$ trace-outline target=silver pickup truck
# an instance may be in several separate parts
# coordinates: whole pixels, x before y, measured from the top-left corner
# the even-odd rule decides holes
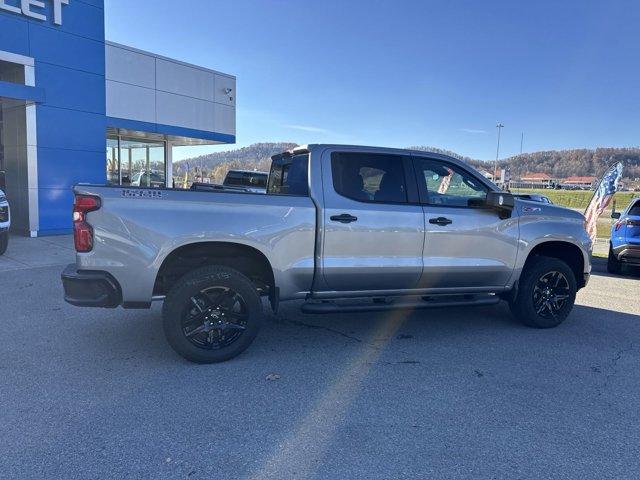
[[[429,152],[337,145],[309,145],[273,156],[266,194],[81,185],[75,186],[74,225],[77,260],[62,273],[66,301],[76,306],[101,307],[149,308],[154,301],[163,301],[163,325],[167,340],[177,353],[194,362],[207,363],[227,360],[245,351],[257,334],[263,318],[263,298],[276,313],[280,301],[301,300],[303,313],[319,313],[413,309],[459,305],[487,305],[507,300],[515,317],[531,327],[548,328],[560,324],[571,312],[577,290],[586,286],[590,272],[591,243],[581,214],[556,206],[520,200],[500,190],[470,166],[451,157]]]

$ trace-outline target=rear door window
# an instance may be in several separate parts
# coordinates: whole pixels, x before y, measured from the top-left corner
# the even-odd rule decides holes
[[[379,154],[340,152],[333,152],[331,158],[333,185],[336,192],[342,196],[355,200],[365,202],[390,203],[407,203],[407,192],[406,181],[402,156],[389,154]]]

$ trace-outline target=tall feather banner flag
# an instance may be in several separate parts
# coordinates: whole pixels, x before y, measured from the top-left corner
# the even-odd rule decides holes
[[[609,204],[613,196],[616,192],[623,173],[624,166],[622,162],[618,162],[607,170],[600,181],[596,190],[584,214],[586,219],[585,228],[594,243],[597,236],[597,221],[599,217]]]

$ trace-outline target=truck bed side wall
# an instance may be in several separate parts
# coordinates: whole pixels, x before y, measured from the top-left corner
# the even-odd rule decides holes
[[[99,211],[88,213],[88,221],[95,229],[95,244],[92,252],[77,255],[78,269],[107,271],[121,284],[125,302],[150,302],[157,274],[165,258],[178,247],[199,242],[226,242],[250,246],[264,254],[272,266],[276,283],[283,299],[303,297],[310,289],[313,278],[316,210],[310,198],[304,197],[161,190],[135,189],[115,187],[77,186],[75,192],[101,196],[102,205]],[[136,191],[148,197],[135,198]]]

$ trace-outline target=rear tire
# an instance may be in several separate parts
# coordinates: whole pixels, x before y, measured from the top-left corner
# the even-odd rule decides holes
[[[526,265],[521,275],[517,296],[509,303],[513,316],[526,325],[535,328],[552,328],[557,326],[565,320],[574,306],[577,289],[577,284],[574,273],[566,263],[559,259],[541,256],[534,259],[531,263]]]
[[[8,232],[4,232],[0,233],[0,255],[2,255],[6,252],[8,245],[9,236]]]
[[[620,261],[616,258],[611,244],[610,245],[607,262],[607,269],[608,273],[615,274],[620,274],[622,270],[622,266]]]
[[[235,357],[248,348],[255,338],[263,322],[262,302],[257,290],[251,281],[241,273],[231,268],[222,266],[208,266],[196,270],[184,276],[172,287],[165,300],[163,307],[163,328],[168,343],[179,355],[192,362],[204,364],[222,362]]]

